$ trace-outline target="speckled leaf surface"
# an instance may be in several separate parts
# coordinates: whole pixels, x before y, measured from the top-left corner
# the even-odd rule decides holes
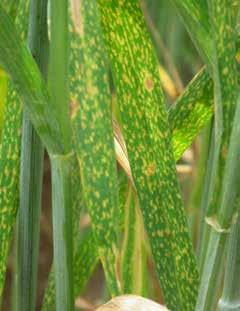
[[[203,68],[188,85],[184,91],[176,101],[175,105],[171,106],[169,111],[168,111],[170,127],[172,131],[172,137],[174,156],[177,161],[186,149],[190,146],[194,139],[199,133],[202,128],[207,124],[212,117],[213,113],[213,83],[207,70]]]
[[[59,116],[54,106],[50,104],[50,96],[46,84],[41,75],[37,66],[26,45],[21,38],[16,29],[12,21],[0,4],[0,63],[2,67],[9,75],[13,82],[16,89],[28,112],[30,118],[36,130],[50,154],[61,154],[64,150],[61,129],[59,123]]]
[[[178,160],[183,153],[191,144],[195,138],[211,119],[214,113],[214,99],[213,81],[206,67],[199,71],[193,79],[189,83],[174,104],[170,108],[168,112],[170,125],[172,132],[172,139],[175,159]],[[236,59],[237,57],[239,52],[236,52]],[[238,74],[239,72],[239,63],[238,65]],[[237,51],[239,51],[239,45],[238,47]]]
[[[83,32],[83,27],[80,23],[81,17],[85,15],[84,20],[89,16],[94,23],[95,21],[94,17],[96,10],[86,13],[86,2],[82,8],[80,2],[75,0],[71,0],[70,19],[70,33],[71,37],[70,60],[70,90],[71,118],[73,129],[74,140],[76,141],[78,122],[77,118],[79,113],[79,106],[85,93],[85,98],[92,98],[92,94],[88,92],[85,92],[85,86],[86,81],[83,81],[83,69],[82,64],[85,64],[86,54],[84,59],[83,46],[84,45],[83,36],[85,36],[87,40],[92,38],[92,32]],[[78,163],[74,162],[74,165],[72,169],[72,186],[74,199],[73,204],[73,222],[74,256],[74,270],[76,271],[74,280],[75,296],[80,293],[80,288],[82,288],[88,279],[97,262],[99,262],[98,248],[94,237],[92,233],[89,242],[84,242],[79,244],[79,223],[80,211],[83,205],[88,203],[88,201],[84,202],[83,196],[82,187],[79,183],[78,175],[80,174]],[[55,304],[54,289],[54,281],[51,273],[47,290],[45,294],[43,310],[49,310],[49,308],[53,308]],[[93,67],[88,67],[91,72],[93,72]],[[90,9],[93,4],[90,3]],[[89,82],[92,80],[88,77]],[[115,262],[113,264],[115,267]]]
[[[99,0],[102,22],[114,77],[114,81],[117,93],[117,97],[120,107],[124,133],[128,150],[134,180],[137,190],[145,224],[151,244],[158,274],[166,303],[171,310],[194,310],[198,286],[198,274],[190,240],[176,173],[175,163],[171,143],[171,138],[165,105],[159,79],[157,59],[153,51],[152,45],[137,1],[103,1]]]
[[[10,242],[12,241],[13,229],[15,222],[18,205],[19,193],[19,180],[21,133],[22,109],[20,101],[11,81],[9,81],[8,93],[6,101],[6,105],[4,119],[0,148],[0,296],[2,292],[5,278],[6,266]],[[29,2],[25,0],[20,2],[19,12],[16,21],[18,28],[19,35],[23,38],[26,36],[27,25],[25,19],[27,15]]]
[[[6,74],[3,70],[0,69],[0,134],[1,132],[3,127],[3,123],[5,108],[6,99],[7,95],[8,83],[8,78]],[[0,136],[1,138],[1,133]]]
[[[73,119],[73,127],[75,131],[76,139],[76,149],[80,167],[84,199],[90,215],[92,226],[98,249],[99,256],[103,265],[108,287],[111,294],[115,295],[119,293],[119,283],[117,277],[116,263],[117,253],[117,234],[116,234],[118,222],[118,196],[116,166],[111,119],[111,99],[110,90],[108,84],[108,73],[106,65],[103,43],[97,9],[96,5],[96,1],[85,1],[81,2],[80,10],[82,19],[82,29],[77,31],[82,31],[83,62],[79,66],[81,65],[81,71],[78,72],[79,85],[82,84],[84,92],[78,91],[74,95],[81,95],[76,99],[76,103]]]
[[[15,92],[11,89],[8,96],[7,101],[4,126],[3,128],[2,137],[0,148],[0,256],[0,295],[3,288],[5,277],[7,259],[10,243],[12,238],[13,228],[16,216],[18,203],[19,177],[20,151],[20,145],[21,137],[20,139],[21,127],[21,107]]]

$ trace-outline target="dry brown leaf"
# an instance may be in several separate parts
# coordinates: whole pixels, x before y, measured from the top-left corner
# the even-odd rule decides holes
[[[116,297],[111,300],[107,303],[98,308],[96,311],[165,311],[169,310],[165,307],[153,301],[139,296],[131,295],[125,295],[117,297]]]

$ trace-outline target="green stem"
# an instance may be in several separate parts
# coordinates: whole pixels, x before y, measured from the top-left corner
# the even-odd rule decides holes
[[[63,153],[67,154],[71,148],[70,131],[69,108],[68,101],[69,103],[68,75],[69,60],[68,23],[68,0],[51,0],[51,37],[50,54],[49,77],[50,88],[52,97],[52,104],[58,114],[58,119],[64,148]]]
[[[21,161],[20,186],[20,205],[18,223],[18,262],[17,266],[18,270],[17,287],[17,310],[34,310],[36,302],[37,280],[38,255],[39,243],[40,219],[42,185],[43,169],[43,162],[44,148],[28,117],[28,113],[25,111],[23,117],[23,123]],[[29,32],[28,37],[29,46],[32,53],[42,72],[46,75],[47,47],[47,0],[32,0],[30,4]]]
[[[215,113],[214,126],[211,147],[213,156],[212,160],[211,169],[210,185],[208,194],[206,214],[206,223],[203,229],[202,250],[200,258],[200,274],[202,272],[198,301],[197,305],[199,310],[211,310],[217,305],[219,282],[223,268],[224,256],[223,258],[226,242],[226,237],[231,225],[233,224],[236,211],[236,193],[239,180],[238,168],[238,143],[239,133],[238,124],[240,116],[239,108],[238,106],[234,118],[238,90],[237,71],[235,56],[235,18],[232,9],[227,0],[208,0],[209,13],[211,20],[212,31],[214,47],[212,73],[213,73],[214,87]]]
[[[54,266],[56,290],[56,310],[59,311],[73,310],[73,285],[72,278],[73,280],[72,271],[72,236],[71,217],[72,219],[71,210],[70,179],[71,171],[70,167],[72,154],[62,156],[51,156],[52,180],[52,198],[54,241]]]
[[[222,192],[221,196],[219,209],[217,214],[209,220],[209,225],[210,229],[209,240],[206,256],[207,259],[203,268],[203,272],[201,278],[197,307],[197,310],[212,310],[216,302],[216,295],[217,289],[221,275],[221,271],[223,264],[224,257],[223,256],[225,248],[227,233],[229,232],[230,226],[234,223],[238,206],[235,205],[237,194],[239,193],[238,188],[240,180],[240,170],[239,166],[240,146],[239,138],[240,132],[240,100],[237,101],[237,106],[229,148],[224,175]]]
[[[200,221],[199,228],[198,249],[198,254],[200,259],[200,255],[203,249],[203,243],[204,245],[203,237],[205,222],[205,218],[207,206],[208,192],[208,191],[210,187],[210,183],[211,163],[213,155],[213,148],[211,148],[211,142],[212,128],[213,124],[211,124],[210,126],[209,124],[208,143],[208,149],[206,152],[206,172],[203,183],[203,187],[201,192],[200,207]],[[200,265],[200,275],[201,273],[201,263]]]
[[[52,203],[53,225],[54,255],[54,264],[56,291],[56,310],[59,311],[73,310],[73,288],[72,261],[73,255],[72,244],[71,195],[70,197],[71,181],[71,163],[72,159],[71,146],[71,136],[69,110],[68,73],[68,4],[68,0],[51,0],[51,40],[50,49],[49,80],[51,95],[51,104],[57,114],[57,118],[62,140],[63,150],[61,154],[50,154],[52,174]]]
[[[209,205],[210,198],[213,191],[213,179],[216,177],[212,175],[215,168],[216,171],[216,155],[218,150],[215,146],[216,142],[214,138],[214,122],[211,126],[210,133],[209,149],[207,163],[207,167],[206,174],[204,182],[204,186],[201,199],[201,204],[200,208],[201,212],[200,227],[199,252],[199,270],[201,275],[205,260],[206,256],[208,241],[208,237],[209,229],[206,225],[205,219]]]
[[[74,296],[76,299],[83,290],[97,265],[99,261],[99,258],[94,236],[91,231],[82,237],[78,239],[74,245],[74,261],[73,265],[74,275]],[[52,270],[50,274],[47,288],[45,292],[44,299],[41,311],[55,310],[56,302],[54,293],[55,289],[54,271]],[[81,273],[78,272],[81,271]]]
[[[238,216],[238,220],[236,224],[232,228],[229,241],[227,252],[227,261],[225,273],[224,287],[222,297],[219,303],[219,310],[221,311],[240,310],[240,284],[239,280],[240,270],[240,216]]]

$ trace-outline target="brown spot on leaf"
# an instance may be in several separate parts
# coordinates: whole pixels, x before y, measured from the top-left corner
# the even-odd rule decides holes
[[[154,87],[154,82],[152,78],[148,76],[145,80],[145,87],[148,91],[152,91]]]
[[[150,164],[149,164],[146,169],[145,174],[148,176],[152,176],[155,172],[157,167],[155,162],[154,162]]]
[[[75,119],[74,118],[76,115],[77,111],[79,107],[79,104],[76,99],[73,98],[70,103],[70,115],[71,119]]]

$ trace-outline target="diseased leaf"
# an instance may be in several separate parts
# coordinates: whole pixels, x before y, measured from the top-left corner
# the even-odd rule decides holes
[[[117,295],[120,291],[120,285],[117,276],[117,269],[116,265],[117,255],[118,201],[118,196],[116,166],[113,141],[113,136],[111,120],[111,96],[109,86],[105,57],[97,8],[95,0],[89,1],[81,1],[82,32],[83,62],[81,65],[81,74],[79,83],[82,83],[84,92],[79,92],[78,102],[73,119],[73,126],[76,137],[76,150],[81,172],[83,192],[87,208],[91,218],[92,226],[98,249],[99,256],[103,265],[108,287],[111,295]]]
[[[0,133],[1,133],[3,126],[4,114],[5,110],[5,106],[7,94],[8,86],[8,78],[5,72],[4,71],[0,69]],[[0,136],[1,138],[1,134]]]
[[[9,80],[8,85],[6,103],[4,118],[4,125],[2,130],[2,134],[0,148],[0,296],[1,296],[4,284],[7,260],[10,242],[12,241],[13,229],[15,222],[19,200],[19,184],[20,156],[21,134],[21,130],[22,110],[21,103],[15,89]],[[19,34],[23,37],[26,37],[26,24],[24,21],[28,11],[29,1],[22,0],[20,4],[18,15],[16,22]]]
[[[213,114],[213,84],[209,74],[205,68],[200,71],[188,85],[182,94],[177,100],[175,105],[171,106],[169,112],[169,121],[172,132],[173,149],[174,153],[175,160],[178,160],[186,149],[190,146],[194,139],[199,133],[202,128],[207,124],[211,118]]]
[[[19,35],[16,30],[12,21],[0,4],[0,63],[2,67],[10,76],[18,93],[28,112],[30,118],[36,130],[49,152],[53,154],[61,154],[64,150],[61,130],[59,126],[59,116],[54,106],[50,104],[50,97],[45,83],[34,60],[25,44],[21,40]]]
[[[143,16],[137,1],[108,1],[98,0],[106,42],[113,72],[115,86],[117,93],[117,98],[121,113],[122,124],[133,176],[138,195],[146,229],[150,240],[158,274],[166,303],[171,310],[192,310],[195,305],[198,286],[198,274],[190,240],[179,189],[171,144],[171,138],[163,96],[160,84],[157,61],[144,22]]]

